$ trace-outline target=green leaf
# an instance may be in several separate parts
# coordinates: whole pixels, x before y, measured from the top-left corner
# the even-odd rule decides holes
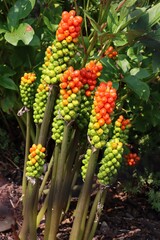
[[[50,22],[52,21],[48,20],[50,19],[45,16],[43,16],[43,19],[45,24],[50,31],[55,32],[57,30],[58,24],[54,24]]]
[[[107,26],[109,30],[109,32],[114,33],[115,33],[118,26],[118,15],[115,9],[115,5],[113,5],[112,7],[111,5],[110,11],[108,13],[107,22]]]
[[[0,34],[6,32],[7,30],[7,29],[6,25],[2,22],[0,22]]]
[[[130,76],[126,76],[123,80],[127,85],[130,89],[138,95],[140,99],[147,101],[150,95],[150,89],[147,83],[143,82],[134,76],[128,75]]]
[[[87,12],[87,11],[84,10],[85,15],[87,16],[94,30],[96,30],[99,34],[101,31],[100,26],[98,24]]]
[[[148,30],[153,26],[160,21],[160,3],[157,4],[153,6],[154,7],[148,9],[145,14],[142,15],[137,22],[134,27],[137,29],[142,29],[144,31]]]
[[[111,59],[107,59],[109,58],[105,57],[100,60],[103,66],[105,66],[107,71],[112,72],[117,72],[117,68],[115,66],[115,62]]]
[[[139,79],[143,79],[147,78],[151,76],[150,72],[146,69],[144,68],[133,68],[133,70],[132,68],[130,72],[131,74],[132,75]]]
[[[118,32],[126,28],[127,26],[136,21],[143,15],[146,9],[147,8],[139,8],[141,9],[137,9],[132,12],[126,16],[128,17],[126,18],[124,18],[122,22],[120,22],[116,31]]]
[[[126,55],[121,54],[120,53],[117,61],[118,66],[119,64],[119,68],[120,66],[124,73],[125,73],[129,71],[131,67],[130,68],[130,64],[126,58]]]
[[[9,113],[9,112],[14,106],[17,98],[15,92],[11,90],[7,90],[6,89],[4,98],[1,99],[0,104],[3,111]]]
[[[155,52],[153,53],[152,64],[153,72],[155,73],[160,72],[160,50],[159,52]]]
[[[5,65],[0,65],[0,75],[5,75],[6,77],[13,76],[15,73],[12,69]]]
[[[15,28],[17,26],[20,19],[25,19],[23,18],[27,17],[34,7],[35,3],[35,0],[18,0],[13,6],[9,11],[7,16],[8,26],[10,28]]]
[[[4,87],[4,88],[12,90],[16,90],[17,92],[18,88],[16,84],[15,84],[13,80],[5,75],[4,75],[0,77],[0,86]]]
[[[25,23],[21,23],[18,28],[19,29],[17,29],[12,32],[7,32],[5,33],[5,37],[6,41],[7,41],[11,44],[15,46],[17,46],[17,45],[20,40],[26,45],[28,45],[31,41],[32,40],[34,35],[34,31],[32,27],[29,24]]]

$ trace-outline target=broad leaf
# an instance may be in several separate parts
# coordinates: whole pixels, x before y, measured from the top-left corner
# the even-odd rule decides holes
[[[8,13],[7,19],[8,23],[8,27],[11,28],[15,28],[17,26],[20,19],[25,19],[23,18],[27,17],[34,7],[35,3],[35,0],[18,0],[13,6]]]
[[[145,100],[147,101],[150,95],[150,89],[147,83],[143,82],[134,76],[129,76],[131,75],[127,76],[122,80],[127,84],[127,85],[130,89],[138,95],[140,99]]]
[[[133,70],[132,68],[130,72],[131,74],[132,75],[139,79],[145,79],[150,77],[151,75],[151,74],[147,69],[143,68],[133,68]]]
[[[13,32],[9,32],[5,33],[5,37],[6,41],[7,41],[11,44],[15,46],[17,46],[17,45],[20,40],[26,45],[28,45],[31,41],[32,40],[34,35],[34,31],[32,27],[28,24],[27,23],[23,23],[19,25],[18,29],[14,30]]]
[[[1,99],[0,104],[3,111],[9,113],[9,112],[14,106],[17,99],[16,95],[14,91],[10,90],[7,89],[5,92],[5,96]]]
[[[58,26],[58,24],[54,24],[50,22],[52,21],[48,20],[50,19],[45,16],[43,16],[43,19],[45,24],[50,31],[55,32]]]
[[[15,73],[12,69],[5,65],[0,65],[0,75],[5,75],[6,77],[13,76]]]
[[[17,86],[12,79],[4,75],[5,76],[0,76],[0,86],[1,86],[7,89],[14,90],[18,90],[18,87]]]
[[[142,29],[144,31],[148,30],[153,26],[160,21],[160,3],[157,4],[153,6],[154,7],[148,9],[145,14],[142,15],[137,22],[134,27],[134,28],[138,29]]]
[[[117,62],[119,66],[119,68],[120,66],[124,73],[125,73],[129,71],[131,67],[130,64],[126,58],[126,55],[120,54],[119,55]]]

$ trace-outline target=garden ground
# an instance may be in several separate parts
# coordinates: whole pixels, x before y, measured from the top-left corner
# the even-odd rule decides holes
[[[145,194],[134,195],[134,196],[126,194],[121,187],[121,183],[118,183],[117,186],[110,189],[105,204],[104,208],[96,234],[93,240],[130,240],[156,240],[160,239],[160,214],[150,208],[152,207],[147,202]],[[21,187],[21,177],[22,173],[20,168],[16,167],[11,161],[4,164],[1,158],[0,165],[0,227],[2,232],[0,234],[0,240],[17,240],[16,234],[21,226],[22,222],[22,216],[21,212],[22,210]],[[72,219],[71,215],[76,203],[76,198],[73,198],[70,211],[63,221],[59,228],[59,232],[56,238],[62,240],[67,240],[71,229]],[[43,240],[44,221],[42,220],[40,227],[38,230],[38,235],[37,240]],[[9,230],[3,231],[5,227]],[[9,226],[12,224],[12,227]]]

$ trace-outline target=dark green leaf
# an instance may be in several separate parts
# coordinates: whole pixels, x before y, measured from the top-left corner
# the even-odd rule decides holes
[[[8,13],[7,19],[8,21],[8,26],[11,30],[11,28],[15,28],[17,25],[20,19],[23,19],[29,15],[29,14],[32,10],[35,4],[35,0],[18,0],[13,6]]]
[[[45,16],[43,16],[43,19],[45,24],[50,31],[55,32],[57,30],[58,24],[54,24],[50,22],[52,21],[48,20],[50,19]]]
[[[0,86],[5,87],[3,88],[14,90],[18,90],[18,87],[17,86],[12,79],[4,75],[5,76],[1,76],[0,79]]]
[[[12,69],[5,65],[0,65],[0,75],[5,75],[6,77],[13,76],[15,73]]]
[[[31,41],[32,40],[34,35],[34,31],[32,27],[28,24],[27,23],[23,23],[19,25],[18,29],[17,29],[12,32],[7,32],[5,33],[5,37],[6,41],[7,41],[11,44],[15,46],[17,46],[18,42],[21,40],[24,44],[28,45]]]
[[[160,21],[160,3],[159,3],[155,5],[154,5],[146,11],[146,13],[141,16],[135,25],[134,28],[143,30],[144,31],[148,30],[153,26]]]
[[[102,65],[106,67],[105,70],[109,71],[110,72],[117,72],[117,68],[115,66],[115,62],[111,59],[107,59],[109,58],[105,57],[100,60],[102,64]]]
[[[99,34],[101,32],[100,27],[96,21],[87,13],[88,12],[84,10],[85,15],[86,15],[90,22],[94,30],[96,30]]]
[[[14,106],[17,98],[16,97],[15,92],[14,92],[11,90],[6,90],[5,93],[4,99],[3,97],[0,102],[2,110],[5,112],[6,112],[10,113],[9,112]]]
[[[139,79],[143,79],[147,78],[151,76],[150,72],[146,69],[144,68],[134,68],[130,71],[131,75],[132,75]]]
[[[145,100],[147,101],[150,95],[150,89],[147,83],[143,82],[134,76],[128,75],[130,76],[126,76],[123,80],[127,85],[130,89],[138,95],[140,99]]]

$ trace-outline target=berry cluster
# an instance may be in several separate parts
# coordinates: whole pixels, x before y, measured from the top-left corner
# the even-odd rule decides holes
[[[83,88],[81,91],[82,98],[81,99],[80,109],[79,111],[77,121],[76,119],[79,128],[82,129],[83,129],[88,126],[92,107],[93,97],[95,90],[97,82],[97,78],[100,76],[102,68],[102,64],[99,62],[98,62],[91,60],[90,62],[86,64],[86,66],[80,70],[82,85],[83,83]]]
[[[53,138],[56,142],[57,143],[61,143],[63,139],[64,122],[64,120],[60,114],[60,110],[62,101],[62,97],[61,95],[58,99],[57,97],[56,104],[54,110],[54,118],[52,124],[52,140]]]
[[[115,138],[119,138],[123,143],[126,143],[127,142],[129,130],[131,126],[130,120],[128,119],[126,119],[122,116],[124,115],[120,115],[118,119],[115,121],[115,125],[113,133]]]
[[[78,40],[78,36],[80,35],[82,20],[83,20],[81,16],[76,16],[76,11],[74,10],[72,10],[68,12],[66,11],[62,12],[62,19],[59,24],[58,27],[56,34],[57,39],[58,41],[62,41],[62,40],[66,39],[67,42],[77,42]]]
[[[85,155],[84,154],[84,159],[82,160],[83,166],[81,167],[81,171],[82,179],[85,180],[87,170],[89,161],[92,151],[90,148],[88,148]]]
[[[26,176],[35,178],[39,178],[42,174],[43,170],[43,167],[45,162],[44,157],[45,159],[45,153],[46,149],[40,144],[37,145],[35,144],[34,143],[30,149],[30,155],[29,153],[26,169]]]
[[[35,123],[42,123],[44,113],[47,100],[49,92],[49,85],[44,82],[40,84],[39,85],[37,89],[37,92],[35,96],[35,101],[33,105],[33,118]]]
[[[112,47],[114,46],[110,46],[105,52],[104,55],[109,57],[110,58],[114,59],[118,56],[118,52]]]
[[[97,83],[97,78],[100,76],[102,69],[103,68],[101,63],[99,62],[97,62],[92,60],[88,63],[87,63],[85,67],[80,70],[82,79],[82,82],[84,86],[85,90],[85,94],[87,97],[91,96],[91,94],[95,88]]]
[[[24,76],[21,77],[20,88],[20,93],[22,101],[24,105],[25,106],[29,108],[31,108],[34,102],[35,92],[35,86],[36,88],[35,82],[36,78],[35,73],[24,73]]]
[[[60,114],[61,114],[65,121],[69,121],[73,120],[77,117],[77,113],[80,105],[81,98],[81,94],[80,90],[83,86],[81,79],[80,71],[78,70],[74,70],[74,68],[73,67],[69,67],[64,73],[62,77],[61,78],[60,89],[60,93],[62,97],[62,106],[60,110]]]
[[[90,117],[90,121],[88,129],[88,135],[90,138],[92,146],[93,145],[97,148],[102,148],[105,144],[107,139],[111,124],[111,114],[112,114],[115,107],[115,103],[117,96],[116,91],[117,90],[112,87],[112,82],[111,81],[107,82],[101,82],[97,89],[95,93],[94,100],[92,108],[92,113]]]
[[[99,169],[99,172],[97,176],[100,183],[106,185],[111,184],[113,180],[116,176],[119,168],[121,165],[123,150],[123,143],[118,140],[120,139],[116,138],[115,139],[111,139],[111,140],[107,142],[106,148],[104,152],[104,156],[101,161],[101,165]]]
[[[140,157],[136,154],[138,153],[130,153],[124,156],[125,160],[126,158],[127,164],[127,165],[132,166],[136,165],[137,163],[138,161],[139,163]]]
[[[52,125],[52,138],[58,143],[62,142],[63,137],[64,121],[68,122],[77,118],[77,114],[80,107],[81,95],[80,89],[84,86],[83,85],[81,81],[81,77],[80,72],[79,70],[74,70],[74,68],[73,67],[69,67],[63,74],[60,80],[61,80],[60,87],[60,94],[59,98],[56,103],[53,122]]]
[[[64,40],[61,42],[55,40],[52,45],[47,48],[45,54],[44,63],[42,66],[41,71],[42,69],[41,81],[44,81],[49,84],[54,84],[60,81],[60,76],[61,78],[62,74],[72,62],[71,60],[75,54],[75,52],[76,48],[74,43],[69,43],[65,40]]]

